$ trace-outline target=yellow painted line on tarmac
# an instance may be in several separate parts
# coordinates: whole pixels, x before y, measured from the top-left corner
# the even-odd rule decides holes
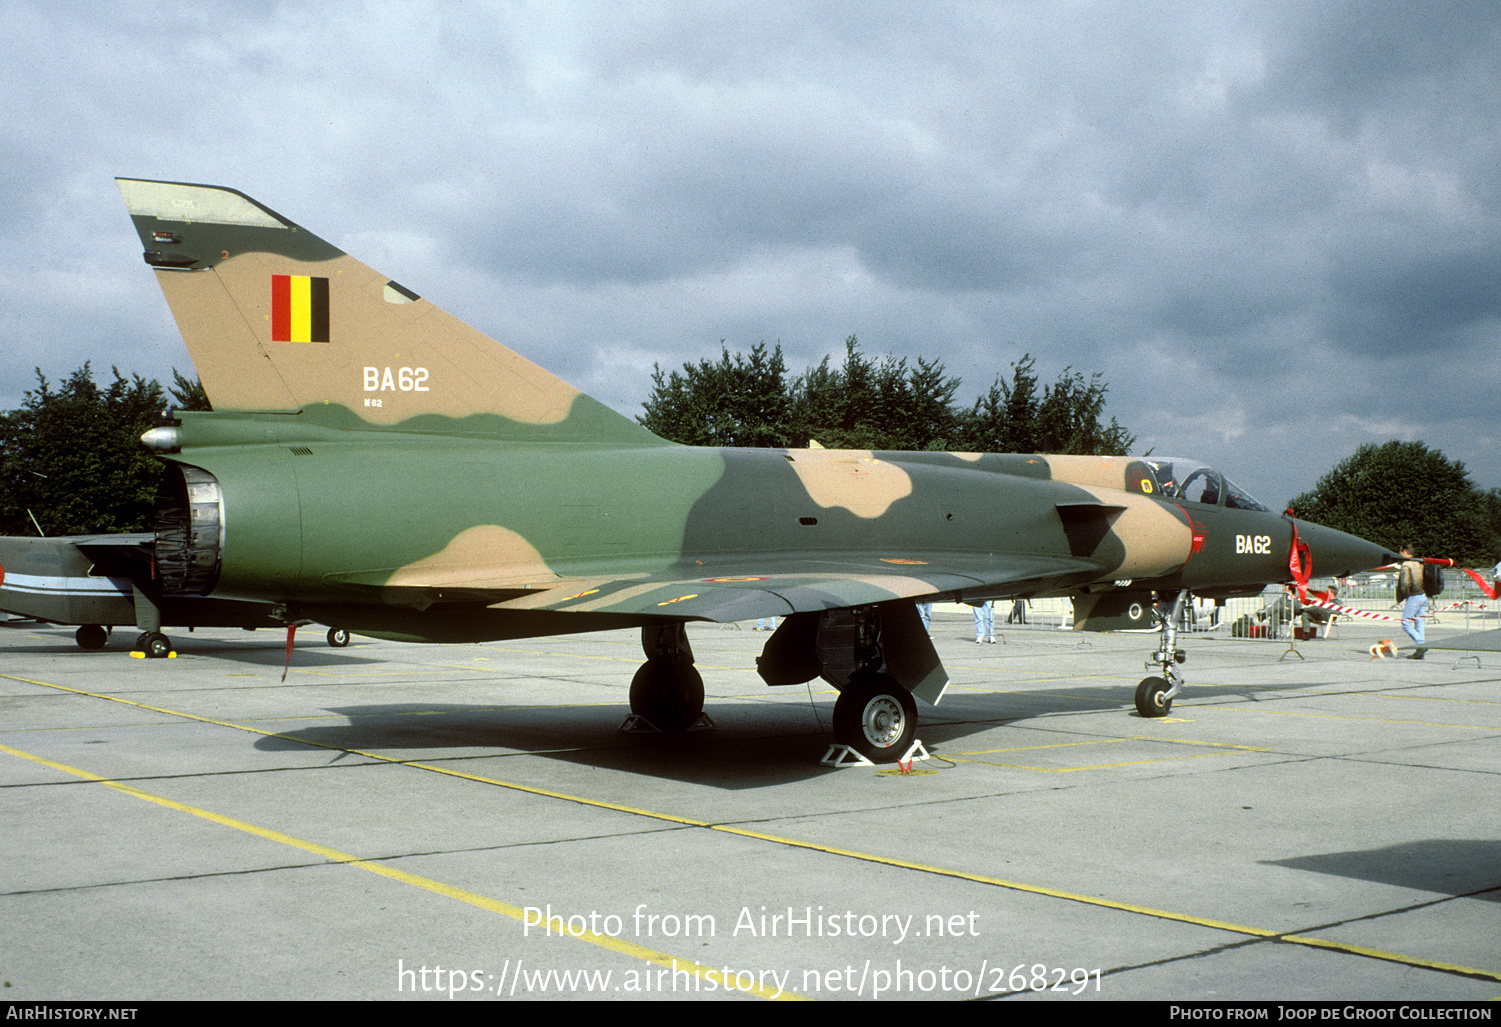
[[[1102,739],[1050,743],[1028,746],[993,749],[959,753],[955,754],[945,754],[945,758],[952,758],[952,755],[966,756],[967,757],[1011,752],[1015,752],[1106,744],[1127,740],[1118,738],[1106,738]]]
[[[484,648],[499,651],[527,655],[554,656],[612,662],[623,662],[637,664],[642,662],[643,656],[624,657],[605,655],[597,655],[578,653],[563,653],[547,650],[524,649],[512,647],[486,646]]]
[[[492,898],[389,866],[379,861],[365,859],[320,844],[174,800],[0,743],[0,751],[84,780],[100,784],[129,796],[321,857],[333,863],[348,865],[386,878],[523,922],[527,919],[525,909]],[[642,946],[623,939],[589,931],[577,934],[566,928],[566,916],[564,936],[675,971],[685,972],[701,979],[714,975],[712,983],[730,988],[730,984],[717,978],[728,976],[724,971]],[[795,1000],[806,996],[756,985],[741,989],[737,984],[734,989],[768,999]]]
[[[1501,973],[1419,958],[1359,946],[1228,922],[992,877],[785,837],[738,827],[602,801],[432,765],[285,736],[216,719],[151,706],[103,694],[2,674],[3,678],[135,706],[175,716],[370,759],[586,806],[641,816],[663,822],[701,828],[805,850],[956,879],[1103,908],[1214,929],[1261,939],[1309,946],[1492,981],[1501,982]]]
[[[953,878],[1125,912],[1215,929],[1268,940],[1308,946],[1492,981],[1501,981],[1501,972],[1488,971],[1445,962],[1422,959],[1376,949],[1307,936],[1280,932],[1085,895],[892,858],[720,825],[715,830],[854,859]]]
[[[568,658],[587,659],[610,662],[620,662],[638,665],[642,662],[643,656],[639,655],[624,656],[597,655],[578,653],[565,653],[548,650],[524,649],[514,647],[486,646],[485,648],[503,652],[527,655],[564,657]],[[694,663],[699,670],[756,673],[756,667],[734,666],[719,666],[700,662]],[[627,643],[616,643],[623,645]]]
[[[696,827],[713,827],[709,822],[650,811],[499,780],[444,767],[391,757],[376,753],[296,737],[228,721],[152,705],[105,694],[0,673],[0,678],[56,689],[91,698],[114,702],[187,720],[210,724],[269,738],[274,738],[314,748],[367,758],[377,762],[411,767],[461,779],[499,786],[523,792]]]
[[[1152,758],[1055,768],[1030,765],[1002,763],[989,760],[959,758],[936,752],[934,755],[958,763],[967,763],[1000,768],[1060,774],[1084,771],[1094,771],[1163,763],[1210,757],[1219,754],[1205,753],[1168,757]]]
[[[1118,743],[1126,739],[1102,739],[1096,740],[989,750],[966,753],[933,752],[936,757],[959,763],[968,763],[1007,769],[1013,769],[1053,773],[1065,773],[1083,770],[1094,770],[1125,766],[1148,762],[1160,762],[1156,759],[1064,767],[1047,767],[1006,763],[995,760],[979,758],[1003,753],[1059,749],[1090,745],[1100,745]],[[1174,760],[1184,757],[1170,757]]]
[[[1118,738],[1110,738],[1041,744],[1037,745],[966,752],[956,754],[963,756],[976,756],[1008,752],[1017,752],[1034,750],[1117,743],[1128,741],[1138,741],[1159,742],[1195,746],[1204,746],[1257,752],[1268,751],[1264,748],[1230,743],[1221,743],[1149,736],[1123,736]]]
[[[1434,696],[1424,696],[1401,693],[1379,692],[1368,692],[1366,693],[1353,693],[1366,696],[1390,699],[1438,702],[1446,702],[1485,705],[1501,705],[1501,701]]]
[[[1414,720],[1312,713],[1282,710],[1251,708],[1239,704],[1215,707],[1221,711],[1345,721],[1384,723],[1385,724],[1422,726],[1491,732],[1501,731],[1499,727],[1460,724]]]
[[[1053,773],[1066,773],[1107,769],[1218,756],[1221,752],[1208,752],[1066,767],[1049,767],[1003,763],[978,757],[1008,753],[1134,742],[1168,743],[1178,745],[1235,750],[1245,752],[1266,752],[1264,747],[1145,736],[1128,736],[1119,738],[1108,738],[956,753],[941,752],[933,755],[949,760],[995,767]]]

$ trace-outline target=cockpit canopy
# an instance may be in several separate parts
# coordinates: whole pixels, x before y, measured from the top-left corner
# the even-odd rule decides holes
[[[1145,460],[1154,475],[1157,493],[1165,498],[1213,506],[1265,512],[1268,508],[1215,470],[1196,461],[1177,458],[1157,458]]]

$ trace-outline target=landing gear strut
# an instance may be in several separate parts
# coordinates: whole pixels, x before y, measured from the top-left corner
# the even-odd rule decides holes
[[[853,622],[843,629],[847,634],[838,649],[850,662],[834,708],[833,729],[835,746],[845,746],[872,763],[887,763],[902,760],[916,742],[918,715],[912,692],[898,681],[889,665],[883,643],[887,628],[899,632],[901,621],[892,620],[895,627],[883,623],[882,611],[875,606],[850,610]],[[841,675],[829,673],[831,660],[825,659],[825,677],[838,683]],[[905,607],[900,613],[916,621],[916,607]]]
[[[154,583],[133,579],[133,598],[137,625],[142,632],[136,640],[134,648],[148,658],[166,658],[172,655],[172,644],[168,637],[161,632],[162,622],[159,600]]]
[[[1172,699],[1181,691],[1182,681],[1174,666],[1185,661],[1187,655],[1176,647],[1176,632],[1189,596],[1189,590],[1182,590],[1177,595],[1170,612],[1162,621],[1159,646],[1151,659],[1161,670],[1161,675],[1148,677],[1141,681],[1135,693],[1135,706],[1142,718],[1158,718],[1166,716],[1171,711]]]
[[[635,672],[630,689],[630,703],[633,716],[627,723],[628,728],[639,718],[666,735],[683,733],[706,718],[703,714],[704,690],[702,678],[693,665],[693,655],[682,622],[667,625],[643,627],[642,643],[648,660]]]

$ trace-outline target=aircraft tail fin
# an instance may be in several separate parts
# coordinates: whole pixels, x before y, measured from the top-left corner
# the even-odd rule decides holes
[[[244,194],[224,187],[120,178],[116,179],[143,245],[145,262],[153,267],[215,411],[302,412],[346,422],[352,427],[405,427],[417,430],[491,434],[520,440],[660,443],[647,430]]]

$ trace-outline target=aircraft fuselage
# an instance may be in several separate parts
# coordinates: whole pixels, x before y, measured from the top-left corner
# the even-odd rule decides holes
[[[305,416],[186,414],[175,460],[210,474],[220,493],[198,542],[219,547],[209,595],[317,609],[319,619],[413,637],[498,638],[644,623],[656,617],[714,616],[713,608],[671,609],[665,601],[594,610],[588,587],[566,596],[569,583],[663,578],[767,593],[766,615],[793,612],[774,598],[811,587],[805,579],[851,577],[849,587],[796,608],[845,606],[896,598],[975,599],[1210,587],[1229,592],[1287,578],[1292,521],[1265,511],[1232,509],[1160,497],[1143,461],[1127,458],[811,450],[705,449],[679,446],[501,442],[482,437],[320,428]],[[1320,532],[1321,573],[1343,572],[1367,557],[1367,543],[1302,524],[1303,535]],[[256,441],[214,445],[229,436]]]

